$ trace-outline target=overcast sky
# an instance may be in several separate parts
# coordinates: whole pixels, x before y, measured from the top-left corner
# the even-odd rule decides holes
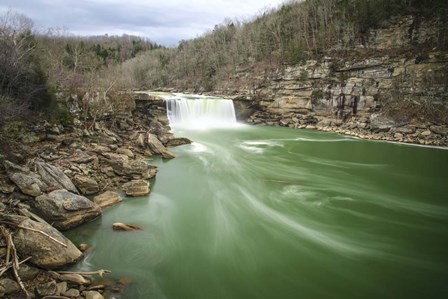
[[[43,31],[48,28],[64,28],[75,35],[114,35],[129,34],[147,37],[153,41],[168,46],[176,46],[179,40],[194,38],[211,29],[217,24],[223,23],[226,18],[244,20],[254,16],[267,9],[279,6],[285,0],[0,0],[0,13],[10,9],[24,14],[33,19],[35,26],[38,30]]]

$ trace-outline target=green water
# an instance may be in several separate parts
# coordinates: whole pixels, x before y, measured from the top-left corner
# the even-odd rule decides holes
[[[106,210],[102,218],[70,232],[69,237],[77,243],[86,242],[93,245],[93,249],[76,268],[82,270],[111,269],[115,278],[129,277],[135,282],[123,293],[122,298],[163,298],[176,299],[227,298],[238,299],[269,298],[448,298],[448,150],[357,140],[320,132],[268,127],[244,127],[230,130],[196,131],[177,131],[176,135],[191,138],[195,143],[173,149],[178,157],[169,161],[155,160],[151,162],[161,167],[156,179],[152,184],[152,192],[149,197],[124,199],[124,203]],[[111,227],[115,221],[135,224],[145,227],[142,232],[114,232]]]

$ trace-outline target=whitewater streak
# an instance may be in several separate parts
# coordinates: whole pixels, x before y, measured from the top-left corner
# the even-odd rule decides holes
[[[196,95],[187,96],[182,94],[176,94],[165,97],[167,111],[167,115],[171,125],[175,127],[182,127],[190,129],[228,128],[237,126],[235,111],[233,101],[225,99],[219,98]]]

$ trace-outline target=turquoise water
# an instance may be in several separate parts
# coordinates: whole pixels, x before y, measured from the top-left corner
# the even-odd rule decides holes
[[[105,210],[103,218],[69,232],[69,237],[76,243],[87,242],[94,248],[76,268],[80,270],[111,269],[115,278],[128,277],[133,281],[121,298],[234,298],[448,298],[448,150],[359,140],[321,132],[269,127],[243,127],[226,130],[196,131],[177,130],[174,134],[195,140],[193,144],[174,148],[177,158],[167,161],[158,160],[150,161],[161,169],[152,184],[152,192],[148,197],[126,198],[122,204]],[[145,230],[138,232],[116,232],[111,229],[114,221],[141,225]]]

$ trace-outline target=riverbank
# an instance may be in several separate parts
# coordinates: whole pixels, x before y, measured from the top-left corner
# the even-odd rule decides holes
[[[298,113],[292,113],[279,115],[273,114],[266,114],[262,112],[256,112],[245,120],[247,123],[257,125],[271,125],[302,129],[310,129],[328,132],[332,132],[344,135],[356,137],[368,140],[378,140],[425,145],[448,147],[448,126],[444,125],[437,125],[429,123],[420,123],[416,122],[408,123],[397,122],[392,119],[380,114],[374,114],[363,116],[353,116],[346,119],[342,119],[327,115],[320,115],[309,111],[306,115]]]
[[[10,150],[1,156],[0,175],[0,224],[2,236],[0,247],[0,295],[5,298],[116,298],[129,282],[125,279],[115,280],[98,277],[109,273],[103,270],[86,273],[66,273],[59,270],[82,259],[84,251],[90,250],[88,244],[74,244],[61,233],[100,217],[104,209],[134,196],[143,196],[150,192],[149,180],[156,176],[158,168],[146,162],[155,155],[168,159],[176,157],[166,147],[189,143],[188,139],[175,137],[170,132],[166,115],[160,115],[157,104],[137,101],[134,110],[128,115],[117,120],[114,125],[106,118],[95,121],[82,121],[75,115],[71,124],[66,126],[42,123],[34,127],[21,137],[21,141],[11,145]],[[133,219],[119,219],[125,223]]]

